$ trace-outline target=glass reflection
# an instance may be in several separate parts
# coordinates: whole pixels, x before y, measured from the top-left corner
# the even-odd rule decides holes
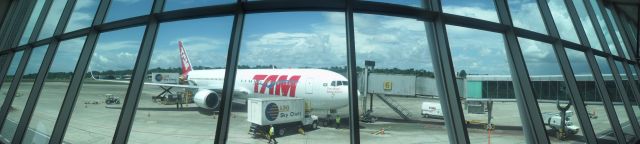
[[[19,52],[15,52],[13,57],[10,62],[10,64],[8,68],[7,74],[6,74],[2,83],[0,86],[0,102],[4,103],[4,101],[7,95],[8,91],[17,71],[18,65],[19,65],[23,55],[24,51],[17,51]]]
[[[636,95],[633,93],[631,85],[629,79],[628,75],[627,75],[624,67],[622,62],[618,61],[615,61],[615,65],[619,73],[628,98],[632,108],[634,112],[636,117],[640,117],[640,109],[638,109],[638,103],[636,99]]]
[[[349,143],[348,115],[348,82],[346,78],[346,44],[344,24],[344,13],[330,12],[284,12],[280,13],[264,13],[247,15],[240,49],[237,75],[235,85],[235,91],[245,91],[233,96],[237,104],[232,104],[229,134],[227,143],[261,143],[268,142],[271,129],[273,126],[273,136],[278,142],[289,143]],[[256,117],[264,114],[263,103],[265,108],[267,103],[274,103],[270,107],[272,113],[264,118]]]
[[[547,135],[550,139],[552,143],[568,143],[566,142],[584,143],[585,139],[582,133],[576,112],[575,105],[572,101],[570,92],[559,65],[551,44],[539,42],[524,38],[517,38],[520,44],[531,82],[532,87],[537,100],[539,109],[540,109],[543,122],[546,126],[547,131]]]
[[[547,0],[553,19],[558,30],[561,38],[572,42],[580,44],[578,37],[569,13],[566,7],[564,0]]]
[[[42,9],[46,0],[37,0],[33,10],[31,13],[31,16],[30,16],[21,38],[20,37],[19,45],[23,45],[28,43],[30,37],[33,32],[35,25],[37,20],[40,15]]]
[[[380,2],[396,4],[409,6],[422,8],[424,5],[422,0],[365,0],[367,1],[371,1]]]
[[[599,142],[603,143],[608,142],[605,140],[616,141],[615,137],[612,132],[612,125],[607,117],[608,117],[601,94],[596,85],[595,80],[586,56],[585,54],[579,51],[571,49],[565,48],[572,69],[574,74],[580,95],[583,99],[586,108],[589,115],[590,121]]]
[[[499,23],[498,15],[497,14],[494,1],[492,0],[472,0],[474,1],[466,0],[442,0],[442,8],[443,12],[457,15],[480,19],[489,21]]]
[[[610,67],[607,58],[596,56],[596,60],[598,64],[600,70],[605,81],[605,84],[610,98],[614,106],[615,113],[618,118],[620,126],[623,128],[623,132],[627,135],[634,135],[633,129],[631,127],[630,123],[630,119],[627,114],[622,98],[624,92],[621,92],[619,88],[617,88],[621,86],[616,85],[615,80],[612,73],[612,67]]]
[[[593,9],[597,20],[599,25],[600,25],[600,29],[601,29],[605,37],[605,41],[607,42],[608,49],[609,49],[611,54],[616,55],[616,56],[619,55],[618,50],[617,50],[613,41],[611,33],[610,33],[608,28],[602,15],[602,12],[598,3],[596,0],[590,0],[589,2],[591,5],[592,9]]]
[[[607,8],[605,8],[605,10],[609,18],[609,22],[612,24],[613,28],[613,29],[618,40],[619,42],[620,40],[620,45],[625,58],[630,59],[629,53],[627,51],[627,46],[625,42],[623,42],[623,40],[619,28],[618,30],[618,25],[616,21],[615,21],[613,16],[611,10]]]
[[[70,17],[67,25],[64,32],[68,32],[76,30],[83,28],[89,27],[92,23],[100,1],[98,0],[78,0],[75,4],[73,11]]]
[[[54,125],[57,119],[62,103],[67,91],[68,86],[72,76],[86,37],[76,38],[60,42],[53,60],[46,77],[35,108],[28,126],[30,126],[26,133],[22,142],[25,143],[46,143],[53,130]]]
[[[467,121],[467,129],[469,133],[469,138],[471,143],[488,143],[489,141],[497,143],[525,143],[525,138],[522,129],[522,125],[515,98],[515,94],[506,53],[504,38],[501,34],[455,26],[446,25],[454,68],[465,85],[461,86],[462,104],[464,111],[464,116]]]
[[[40,67],[44,58],[48,45],[45,45],[32,49],[31,55],[25,68],[23,75],[22,75],[16,91],[14,95],[7,94],[7,96],[12,96],[13,100],[10,105],[10,109],[5,120],[0,133],[2,136],[10,141],[14,136],[17,126],[18,122],[20,122],[21,116],[25,107],[26,102],[29,96]]]
[[[595,28],[587,12],[584,2],[581,0],[574,0],[576,1],[572,1],[575,7],[579,17],[587,36],[590,46],[591,47],[597,50],[603,51],[603,49],[597,36]]]
[[[49,10],[39,35],[38,36],[38,40],[39,40],[53,36],[54,32],[62,14],[62,12],[67,2],[67,0],[57,0],[53,1],[50,9]]]
[[[547,34],[547,31],[537,4],[536,0],[524,0],[520,1],[507,1],[513,22],[514,26],[533,31],[544,34]]]
[[[100,34],[86,72],[87,77],[83,80],[71,117],[69,121],[63,141],[67,143],[111,143],[119,117],[122,104],[128,89],[128,83],[137,57],[145,26],[140,26],[114,31],[106,32]]]
[[[181,9],[197,7],[200,7],[213,5],[226,4],[234,3],[236,1],[232,0],[166,0],[163,11],[169,11]]]
[[[110,4],[106,17],[104,21],[105,23],[115,21],[132,17],[150,14],[152,5],[153,4],[153,0],[113,0]]]
[[[431,59],[429,42],[425,28],[428,23],[412,19],[368,14],[355,14],[354,18],[356,57],[359,77],[357,82],[362,95],[359,100],[361,120],[360,139],[361,143],[394,143],[401,139],[405,143],[449,143],[446,126],[444,126],[443,113],[435,81],[433,66]],[[364,61],[375,61],[375,66],[371,67]],[[392,135],[392,138],[383,138],[387,135]],[[384,133],[379,132],[384,128]]]
[[[201,93],[211,90],[219,94],[223,82],[229,39],[233,17],[217,17],[164,23],[160,24],[149,66],[147,71],[148,79],[139,98],[136,114],[128,142],[133,143],[213,143],[218,119],[217,110],[200,104],[207,99],[198,99]],[[190,59],[191,72],[185,72],[182,68],[182,58]],[[204,74],[208,77],[216,80],[206,80],[198,79]],[[180,56],[183,50],[186,57]],[[183,86],[194,86],[188,89]],[[183,49],[178,48],[181,44]],[[210,71],[222,72],[216,73]]]
[[[631,78],[632,76],[632,81],[635,81],[636,82],[636,86],[639,88],[637,88],[640,92],[640,79],[638,73],[638,72],[640,69],[637,68],[635,64],[629,64],[629,65],[631,69],[630,71],[632,72]]]

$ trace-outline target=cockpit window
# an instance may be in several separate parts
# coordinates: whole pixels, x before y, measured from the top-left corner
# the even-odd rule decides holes
[[[332,81],[331,84],[331,86],[344,86],[342,85],[347,86],[348,85],[348,81]]]

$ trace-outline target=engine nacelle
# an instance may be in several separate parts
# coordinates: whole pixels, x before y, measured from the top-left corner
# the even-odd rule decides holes
[[[219,96],[216,92],[206,89],[201,89],[195,94],[194,99],[194,104],[195,102],[197,106],[208,109],[216,109],[219,105],[220,101],[220,97]]]

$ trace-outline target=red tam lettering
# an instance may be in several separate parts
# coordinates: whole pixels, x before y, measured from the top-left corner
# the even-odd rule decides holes
[[[295,97],[297,83],[301,76],[297,75],[292,76],[290,79],[287,79],[287,75],[283,75],[278,78],[278,82],[279,82],[276,86],[276,90],[275,94],[278,95],[286,96],[288,95],[291,97]]]
[[[268,75],[256,75],[253,77],[254,83],[254,93],[257,93],[258,91],[258,86],[260,81],[265,79],[267,76]]]
[[[273,95],[273,89],[274,91],[273,86],[275,85],[277,77],[279,76],[277,75],[269,75],[264,81],[262,84],[262,86],[260,90],[260,93],[264,94],[267,86],[269,86],[269,94],[272,95]]]

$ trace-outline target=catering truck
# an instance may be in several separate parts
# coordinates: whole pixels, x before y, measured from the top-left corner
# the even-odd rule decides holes
[[[301,98],[279,97],[265,97],[261,98],[249,98],[247,102],[247,119],[251,124],[249,131],[249,133],[256,137],[267,134],[271,126],[273,126],[275,134],[282,137],[288,130],[297,130],[301,128],[310,129],[317,129],[318,125],[318,117],[314,115],[310,115],[310,109],[305,104],[305,100]]]
[[[443,115],[440,103],[436,102],[423,102],[422,105],[421,109],[421,113],[425,119],[430,117],[435,118],[443,118]]]
[[[571,111],[566,111],[564,129],[562,127],[562,118],[560,114],[560,113],[547,112],[543,112],[542,115],[544,122],[544,124],[548,126],[552,129],[556,131],[557,131],[556,136],[561,139],[563,139],[567,137],[567,136],[574,135],[579,132],[580,128],[576,125],[573,124],[572,119],[573,112]]]

